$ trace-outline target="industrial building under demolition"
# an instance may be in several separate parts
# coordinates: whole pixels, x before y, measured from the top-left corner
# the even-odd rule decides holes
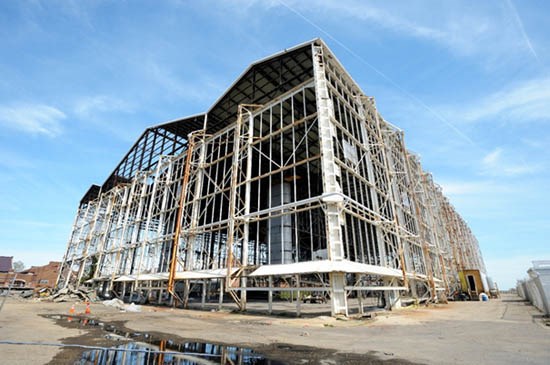
[[[471,293],[486,290],[485,267],[476,238],[420,163],[419,158],[405,148],[403,132],[383,119],[378,112],[373,98],[365,95],[322,40],[317,39],[279,53],[251,65],[206,113],[147,128],[102,185],[92,185],[80,203],[58,280],[58,287],[84,283],[92,284],[101,293],[131,300],[141,295],[153,303],[187,304],[191,294],[220,303],[229,296],[245,311],[248,298],[263,298],[270,313],[274,298],[296,298],[325,296],[330,302],[333,316],[361,312],[368,299],[379,298],[389,307],[399,306],[401,298],[433,299],[466,287]]]

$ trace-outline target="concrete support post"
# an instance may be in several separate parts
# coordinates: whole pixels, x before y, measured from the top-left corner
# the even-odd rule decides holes
[[[394,309],[398,309],[402,307],[401,302],[401,300],[399,290],[387,290],[383,293],[385,294],[386,308],[390,310]],[[385,280],[384,283],[387,286],[395,286],[393,282],[389,280]]]
[[[297,291],[296,302],[296,313],[297,317],[300,317],[301,315],[301,294],[300,290]],[[298,275],[296,275],[296,284],[297,288],[299,288],[301,284],[300,283],[300,276]]]
[[[409,287],[411,295],[413,298],[417,299],[419,298],[417,288],[417,280],[415,279],[409,279]]]
[[[271,316],[272,313],[273,299],[273,289],[272,291],[273,285],[273,280],[272,276],[269,276],[268,281],[269,288],[268,295],[268,312]]]
[[[136,291],[136,283],[134,280],[131,284],[130,294],[129,299],[129,303],[132,303],[132,299],[134,295],[134,294]]]
[[[363,291],[361,290],[357,290],[356,292],[358,303],[358,310],[360,315],[363,315],[364,313],[363,302]],[[356,285],[362,286],[362,284],[361,275],[357,274],[356,275]]]
[[[332,291],[331,302],[331,312],[333,316],[338,315],[343,315],[348,316],[347,299],[345,289],[345,273],[331,273],[329,274],[331,293]]]
[[[363,299],[363,292],[359,290],[355,293],[357,293],[358,305],[359,314],[362,315],[364,314]]]
[[[218,310],[222,310],[224,291],[224,281],[225,280],[221,279],[219,281],[219,291],[218,306]]]
[[[206,300],[206,281],[203,280],[202,283],[201,303],[201,309],[204,309]]]
[[[188,280],[184,280],[184,284],[183,303],[183,308],[188,308],[189,297],[190,293],[190,281]]]

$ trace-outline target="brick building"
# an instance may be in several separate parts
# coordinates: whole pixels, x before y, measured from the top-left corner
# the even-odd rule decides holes
[[[16,273],[13,269],[12,264],[13,257],[4,256],[0,256],[0,287],[7,288],[14,279],[15,277],[15,281],[12,287],[19,288],[39,289],[42,288],[53,288],[55,284],[61,263],[56,261],[50,261],[47,265],[39,266],[32,266],[28,269]]]

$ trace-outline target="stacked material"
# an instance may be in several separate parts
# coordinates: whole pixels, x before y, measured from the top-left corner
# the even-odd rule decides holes
[[[550,260],[546,260],[542,261],[533,261],[533,267],[528,270],[529,278],[525,280],[518,281],[517,287],[517,291],[520,296],[530,302],[546,315],[550,315]]]

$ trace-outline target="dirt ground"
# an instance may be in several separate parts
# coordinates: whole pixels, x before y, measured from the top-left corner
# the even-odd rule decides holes
[[[121,312],[96,302],[91,305],[91,318],[133,331],[151,333],[170,339],[193,340],[249,347],[285,363],[334,364],[382,364],[386,363],[451,364],[550,364],[550,326],[536,309],[515,296],[505,296],[501,299],[484,302],[459,302],[426,307],[418,307],[380,313],[373,319],[353,319],[344,321],[325,316],[315,316],[304,318],[231,313],[227,311],[198,311],[144,306],[141,313]],[[73,323],[67,325],[65,317],[55,320],[42,315],[67,314],[72,303],[55,303],[9,298],[0,314],[0,362],[14,364],[74,363],[82,349],[61,349],[55,346],[6,344],[7,342],[58,343],[109,346],[102,329]],[[84,312],[85,304],[78,304],[75,311]],[[303,306],[305,313],[310,305],[313,309],[315,304]]]

